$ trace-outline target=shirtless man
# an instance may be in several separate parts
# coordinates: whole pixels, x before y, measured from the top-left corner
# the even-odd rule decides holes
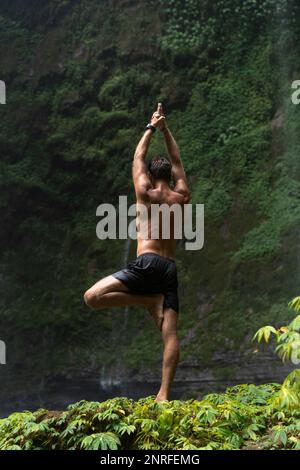
[[[179,358],[179,342],[177,334],[177,322],[179,309],[177,287],[178,286],[176,265],[174,259],[176,243],[174,236],[174,228],[171,227],[169,239],[162,239],[161,234],[155,239],[140,234],[144,230],[137,229],[137,258],[131,262],[123,269],[99,281],[84,294],[84,300],[89,307],[96,310],[112,307],[122,307],[132,305],[143,305],[149,310],[162,334],[164,346],[161,388],[156,397],[156,401],[167,400],[178,362]],[[189,191],[178,147],[167,125],[161,103],[159,103],[157,109],[146,128],[143,136],[137,146],[134,156],[132,171],[137,203],[137,207],[141,204],[145,207],[148,214],[150,214],[151,205],[167,204],[169,206],[176,204],[182,206],[189,202]],[[147,166],[145,159],[152,135],[158,127],[163,134],[170,160],[164,157],[154,157]],[[147,233],[151,235],[151,216],[147,219],[148,228]],[[173,189],[169,186],[173,179]],[[137,227],[140,221],[137,216]]]

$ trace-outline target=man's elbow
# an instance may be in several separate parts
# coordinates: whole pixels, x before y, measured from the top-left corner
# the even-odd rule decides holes
[[[185,205],[186,204],[190,202],[191,201],[191,197],[190,192],[188,189],[182,189],[178,191],[183,197],[183,201]]]
[[[184,204],[186,204],[190,203],[191,199],[191,196],[189,190],[187,190],[186,192],[185,190],[184,199]]]

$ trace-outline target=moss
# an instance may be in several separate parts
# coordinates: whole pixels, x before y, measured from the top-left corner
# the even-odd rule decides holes
[[[284,13],[284,2],[226,2],[219,0],[210,4],[196,1],[182,2],[171,0],[153,8],[141,2],[127,2],[121,9],[112,2],[61,2],[34,10],[12,2],[1,7],[1,37],[6,45],[0,58],[1,72],[8,85],[8,105],[1,108],[0,136],[2,149],[1,178],[1,215],[5,233],[1,234],[1,262],[5,270],[0,322],[13,346],[10,353],[12,369],[16,371],[25,350],[29,354],[24,366],[24,382],[37,379],[46,369],[50,374],[70,370],[77,375],[95,353],[99,361],[118,362],[120,341],[125,364],[132,369],[142,371],[145,365],[160,368],[161,342],[143,311],[130,311],[127,320],[122,311],[90,314],[83,304],[82,294],[88,286],[121,266],[124,250],[123,241],[100,241],[95,238],[96,208],[101,202],[117,202],[119,193],[134,199],[131,178],[131,161],[135,146],[157,100],[164,100],[169,123],[179,143],[192,193],[192,203],[205,203],[205,246],[199,253],[178,251],[181,306],[179,322],[183,358],[200,357],[204,366],[210,366],[211,353],[223,347],[225,341],[236,349],[258,321],[287,316],[283,304],[296,293],[299,270],[297,259],[299,215],[299,108],[290,104],[290,80],[298,77],[299,28],[294,21],[299,8],[296,1],[290,2],[289,11]],[[153,140],[151,154],[166,152],[158,132]],[[278,109],[283,109],[283,127],[273,128],[272,121]],[[30,360],[44,350],[43,363]],[[20,344],[13,340],[17,330]],[[132,244],[130,256],[136,255]],[[29,344],[29,333],[35,340]]]

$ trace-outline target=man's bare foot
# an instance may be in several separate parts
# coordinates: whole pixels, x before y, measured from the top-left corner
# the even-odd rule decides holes
[[[156,402],[168,401],[168,399],[167,395],[159,393],[158,393],[155,399],[155,403]]]
[[[161,332],[162,328],[163,321],[164,317],[163,312],[164,294],[156,294],[154,295],[153,296],[153,303],[152,305],[148,307],[149,311],[153,318],[157,327]]]

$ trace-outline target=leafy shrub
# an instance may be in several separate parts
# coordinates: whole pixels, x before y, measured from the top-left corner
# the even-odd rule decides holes
[[[124,397],[111,399],[102,403],[82,401],[69,406],[66,411],[50,412],[42,409],[35,412],[15,413],[5,419],[0,420],[0,450],[59,449],[110,450],[164,449],[188,450],[197,449],[240,449],[254,444],[263,448],[299,448],[299,410],[283,411],[271,405],[272,398],[280,389],[279,384],[269,384],[258,386],[250,385],[236,386],[228,389],[224,394],[208,394],[200,401],[192,399],[185,401],[176,400],[156,403],[152,396],[135,401]]]
[[[295,364],[300,364],[300,315],[297,315],[289,325],[283,326],[278,329],[268,325],[261,328],[255,334],[253,339],[259,342],[263,340],[268,344],[271,335],[275,335],[277,343],[276,352],[283,361],[289,360]],[[299,409],[300,403],[300,369],[296,369],[288,375],[278,393],[273,397],[272,402],[275,407],[294,409]],[[296,297],[288,304],[292,309],[298,313],[300,310],[300,297]]]

